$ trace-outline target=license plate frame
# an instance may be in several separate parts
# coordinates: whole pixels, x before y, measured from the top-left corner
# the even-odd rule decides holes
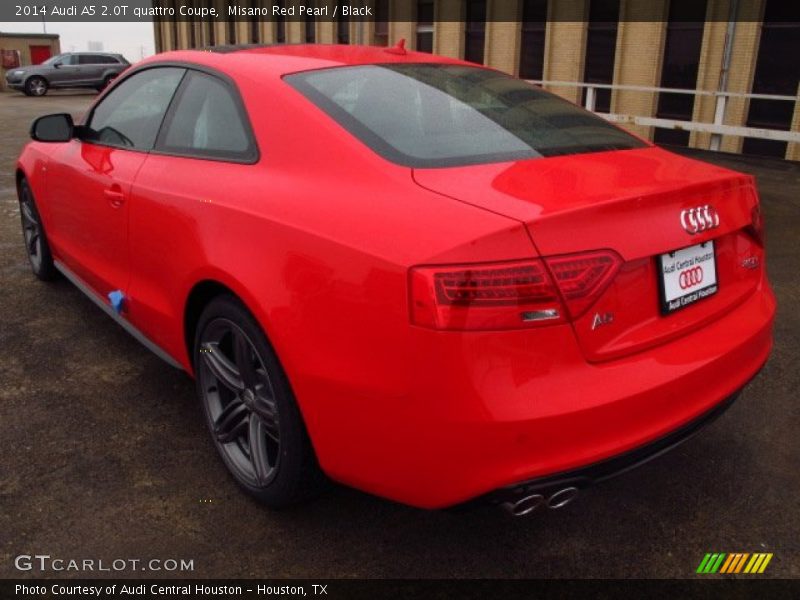
[[[714,241],[710,240],[705,242],[681,248],[668,253],[661,254],[657,257],[660,312],[663,317],[683,309],[718,293],[719,286],[716,251]]]

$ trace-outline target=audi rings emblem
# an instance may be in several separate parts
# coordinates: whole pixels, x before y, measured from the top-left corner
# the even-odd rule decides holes
[[[696,267],[690,268],[680,273],[679,278],[679,286],[684,290],[699,284],[703,281],[703,268],[697,265]]]
[[[711,229],[718,227],[720,222],[719,216],[716,210],[713,206],[707,204],[702,206],[682,210],[680,214],[680,221],[682,226],[686,232],[692,235]]]

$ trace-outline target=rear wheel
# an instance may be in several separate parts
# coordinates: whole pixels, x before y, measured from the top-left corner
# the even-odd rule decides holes
[[[51,280],[56,276],[57,272],[54,266],[49,244],[37,209],[33,195],[27,180],[23,179],[19,184],[18,191],[20,210],[25,246],[28,257],[33,273],[41,280]]]
[[[48,87],[48,83],[44,78],[37,76],[33,76],[26,81],[25,86],[25,93],[30,96],[43,96],[47,93]]]
[[[194,360],[197,392],[215,445],[227,468],[241,487],[262,502],[274,508],[292,505],[316,495],[325,480],[319,468],[300,413],[285,375],[274,352],[257,322],[242,304],[231,296],[219,296],[210,302],[201,315],[196,332],[194,347]]]
[[[114,80],[116,77],[116,75],[109,75],[105,77],[101,86],[96,89],[99,91],[101,91],[108,87]]]

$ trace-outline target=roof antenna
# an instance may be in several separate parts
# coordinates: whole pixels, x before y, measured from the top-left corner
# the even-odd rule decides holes
[[[394,47],[384,49],[384,51],[391,54],[402,55],[406,55],[407,53],[405,46],[406,41],[405,38],[401,38]]]

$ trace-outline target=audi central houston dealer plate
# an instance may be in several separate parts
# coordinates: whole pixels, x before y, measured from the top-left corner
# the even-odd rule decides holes
[[[672,252],[660,255],[659,262],[661,277],[660,285],[661,293],[661,309],[663,314],[668,314],[716,293],[718,289],[714,245],[713,240]]]

